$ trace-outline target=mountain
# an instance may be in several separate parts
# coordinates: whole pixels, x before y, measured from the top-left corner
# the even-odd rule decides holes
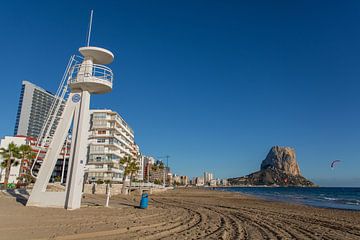
[[[264,160],[262,161],[260,170],[264,170],[270,168],[276,169],[281,171],[289,175],[296,176],[301,176],[300,169],[296,159],[295,149],[288,147],[273,146],[271,149]]]
[[[242,177],[233,178],[227,179],[231,185],[268,185],[291,186],[316,186],[315,184],[305,178],[301,175],[300,168],[296,159],[295,149],[288,147],[273,146],[270,150],[266,157],[262,162],[259,171],[250,174]]]

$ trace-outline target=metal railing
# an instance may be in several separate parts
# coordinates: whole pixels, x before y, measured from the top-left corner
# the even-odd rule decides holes
[[[69,82],[72,83],[81,82],[92,81],[91,78],[95,78],[108,82],[112,85],[113,77],[113,73],[111,69],[103,65],[95,64],[77,64],[71,67],[71,69]]]
[[[68,94],[68,83],[72,67],[79,63],[79,61],[82,59],[75,55],[72,55],[70,58],[58,88],[51,105],[46,117],[46,119],[42,127],[37,139],[35,146],[38,150],[38,152],[34,160],[30,170],[30,174],[34,177],[38,177],[34,173],[34,168],[40,156],[41,151],[45,151],[45,150],[50,144],[52,140],[51,131],[56,128],[58,123],[57,121],[61,116],[63,109],[61,109],[61,105],[65,104]]]

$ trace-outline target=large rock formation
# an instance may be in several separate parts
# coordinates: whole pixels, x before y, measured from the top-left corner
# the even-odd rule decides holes
[[[268,168],[271,168],[283,171],[285,174],[296,176],[301,175],[300,170],[300,169],[296,160],[296,156],[295,151],[293,148],[287,147],[273,146],[275,147],[272,147],[268,154],[266,158],[262,161],[260,170],[264,170]]]
[[[288,147],[273,146],[261,164],[260,171],[258,171],[243,177],[233,178],[228,179],[231,185],[261,185],[284,186],[315,186],[315,184],[305,178],[301,174],[300,169],[296,159],[295,149]]]

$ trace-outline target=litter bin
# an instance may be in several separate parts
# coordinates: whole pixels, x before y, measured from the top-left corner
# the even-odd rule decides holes
[[[141,197],[140,206],[141,209],[145,209],[148,208],[148,195],[147,193],[143,193]]]

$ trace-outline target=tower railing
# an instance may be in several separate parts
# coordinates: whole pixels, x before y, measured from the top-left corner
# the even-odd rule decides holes
[[[72,67],[70,73],[69,83],[84,82],[88,81],[90,82],[95,79],[90,79],[92,78],[96,78],[96,80],[102,80],[107,82],[107,84],[112,84],[113,78],[113,73],[111,69],[103,65],[97,64],[77,64],[73,66]]]

